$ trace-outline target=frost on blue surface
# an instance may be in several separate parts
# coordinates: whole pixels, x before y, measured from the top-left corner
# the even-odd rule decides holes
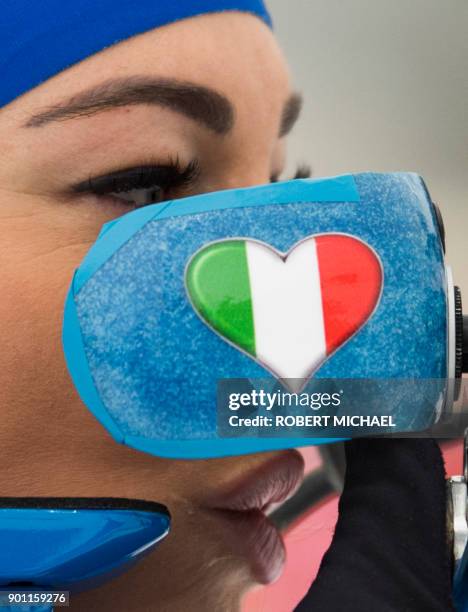
[[[383,263],[385,278],[380,307],[365,327],[326,362],[315,376],[325,378],[446,378],[446,323],[445,280],[440,246],[427,196],[419,178],[409,174],[382,175],[364,174],[355,176],[361,201],[352,203],[297,203],[225,210],[150,221],[113,255],[88,281],[75,298],[87,358],[95,385],[106,408],[124,434],[164,440],[191,440],[216,437],[216,396],[218,380],[224,378],[266,378],[265,370],[248,357],[226,343],[201,322],[187,300],[184,283],[185,266],[191,255],[207,242],[230,237],[247,237],[265,241],[283,252],[308,235],[335,232],[351,234],[366,242],[377,251]],[[409,429],[418,429],[428,424],[433,416],[430,404],[425,403],[426,408],[404,405],[389,397],[381,412],[403,415]]]

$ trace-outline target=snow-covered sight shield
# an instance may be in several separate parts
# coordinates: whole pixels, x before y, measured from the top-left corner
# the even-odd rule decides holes
[[[454,401],[449,380],[456,378],[454,290],[449,269],[445,266],[440,221],[421,178],[413,174],[376,174],[368,173],[321,179],[298,180],[251,188],[223,191],[147,206],[106,225],[74,276],[65,307],[63,342],[69,372],[83,401],[117,441],[152,454],[177,458],[226,456],[328,441],[311,428],[292,427],[280,433],[252,428],[244,435],[227,434],[220,426],[220,389],[235,389],[234,381],[241,381],[242,390],[263,380],[272,389],[300,395],[323,381],[386,381],[385,398],[379,398],[378,411],[396,418],[396,431],[416,431],[431,426]],[[425,401],[402,402],[392,395],[392,380],[443,381],[425,390]],[[337,414],[338,396],[346,387],[338,383],[328,390],[322,386],[320,409],[307,407],[312,414]],[[229,405],[226,397],[226,416],[239,409]]]

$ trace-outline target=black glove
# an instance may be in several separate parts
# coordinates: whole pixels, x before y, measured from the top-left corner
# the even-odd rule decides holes
[[[306,596],[295,612],[449,612],[454,610],[451,579],[452,573],[451,554],[447,536],[445,471],[439,446],[431,439],[363,439],[346,443],[347,468],[344,490],[339,503],[339,517],[331,546],[324,557],[317,577]]]

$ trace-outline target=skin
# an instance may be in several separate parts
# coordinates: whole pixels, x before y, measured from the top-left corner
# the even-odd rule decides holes
[[[268,461],[275,453],[206,461],[170,461],[146,455],[116,444],[80,401],[66,371],[61,348],[61,324],[63,304],[72,273],[94,241],[102,224],[129,211],[127,205],[109,197],[68,193],[69,185],[88,178],[153,160],[162,164],[177,156],[183,166],[197,156],[201,169],[199,180],[184,195],[269,182],[271,175],[281,172],[284,162],[284,138],[278,136],[284,105],[291,93],[290,78],[284,59],[271,31],[258,19],[246,14],[213,14],[175,23],[120,43],[60,73],[0,110],[0,304],[0,380],[2,416],[0,424],[0,461],[4,467],[0,477],[2,496],[106,496],[148,499],[167,504],[173,516],[173,532],[160,548],[130,572],[106,586],[73,598],[70,610],[184,610],[237,610],[241,596],[254,583],[248,562],[232,552],[214,518],[202,510],[204,500],[217,490]],[[235,106],[235,123],[229,134],[219,135],[175,111],[152,105],[130,105],[89,116],[60,121],[33,128],[22,127],[34,113],[114,76],[144,75],[189,80],[222,92]]]

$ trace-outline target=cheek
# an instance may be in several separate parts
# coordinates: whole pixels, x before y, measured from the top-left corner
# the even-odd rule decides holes
[[[0,377],[2,389],[6,389],[11,401],[20,401],[24,392],[31,393],[44,385],[49,387],[48,393],[53,395],[57,388],[63,385],[58,373],[63,371],[60,342],[62,310],[68,285],[78,258],[79,249],[47,248],[42,235],[42,249],[37,249],[38,238],[34,228],[24,228],[20,243],[2,242],[0,253],[1,258],[4,263],[0,272],[0,290],[2,297],[0,308],[0,333],[3,350],[0,359]],[[8,235],[8,228],[2,227],[2,233]],[[52,386],[50,379],[51,375],[54,379]],[[9,251],[4,257],[4,249]]]
[[[0,194],[0,260],[2,264],[0,271],[0,339],[3,349],[0,355],[0,380],[2,389],[10,400],[20,401],[24,393],[38,392],[40,386],[45,386],[49,397],[69,387],[61,349],[61,329],[64,302],[73,273],[94,241],[103,223],[117,216],[120,211],[100,209],[92,205],[64,205],[15,196],[3,200]]]
[[[82,403],[73,387],[64,362],[61,340],[63,305],[73,273],[92,243],[107,215],[90,215],[87,210],[66,209],[59,212],[54,208],[28,209],[26,205],[21,209],[24,214],[7,215],[0,198],[0,375],[0,462],[10,467],[0,475],[0,488],[2,495],[89,496],[102,496],[150,499],[171,505],[174,498],[192,497],[194,484],[191,477],[198,467],[192,462],[173,462],[142,454],[116,443]]]
[[[73,272],[92,243],[100,227],[85,215],[82,222],[65,212],[61,215],[56,209],[44,207],[33,208],[17,199],[15,214],[7,214],[7,203],[0,201],[0,343],[0,459],[11,467],[1,475],[1,487],[4,495],[73,495],[104,494],[95,489],[96,475],[109,469],[104,463],[113,461],[113,457],[120,449],[83,405],[74,390],[65,366],[61,343],[61,332],[64,301]],[[53,482],[43,476],[47,473],[54,473]]]
[[[60,451],[73,431],[72,446],[80,430],[76,429],[83,411],[70,383],[61,351],[61,323],[64,299],[73,270],[82,252],[86,250],[85,245],[71,249],[61,246],[54,250],[52,237],[45,233],[38,216],[29,220],[17,218],[0,223],[0,258],[3,263],[0,273],[0,347],[0,387],[2,391],[0,432],[1,454],[7,456],[11,468],[2,478],[3,488],[15,487],[11,494],[19,495],[17,487],[26,489],[21,494],[29,494],[42,483],[43,489],[48,489],[43,475],[49,464],[60,480],[60,473],[63,467],[58,457],[53,458],[54,452]],[[19,471],[22,476],[17,480],[13,479]],[[27,465],[28,475],[23,474]],[[52,494],[42,490],[42,494]]]

